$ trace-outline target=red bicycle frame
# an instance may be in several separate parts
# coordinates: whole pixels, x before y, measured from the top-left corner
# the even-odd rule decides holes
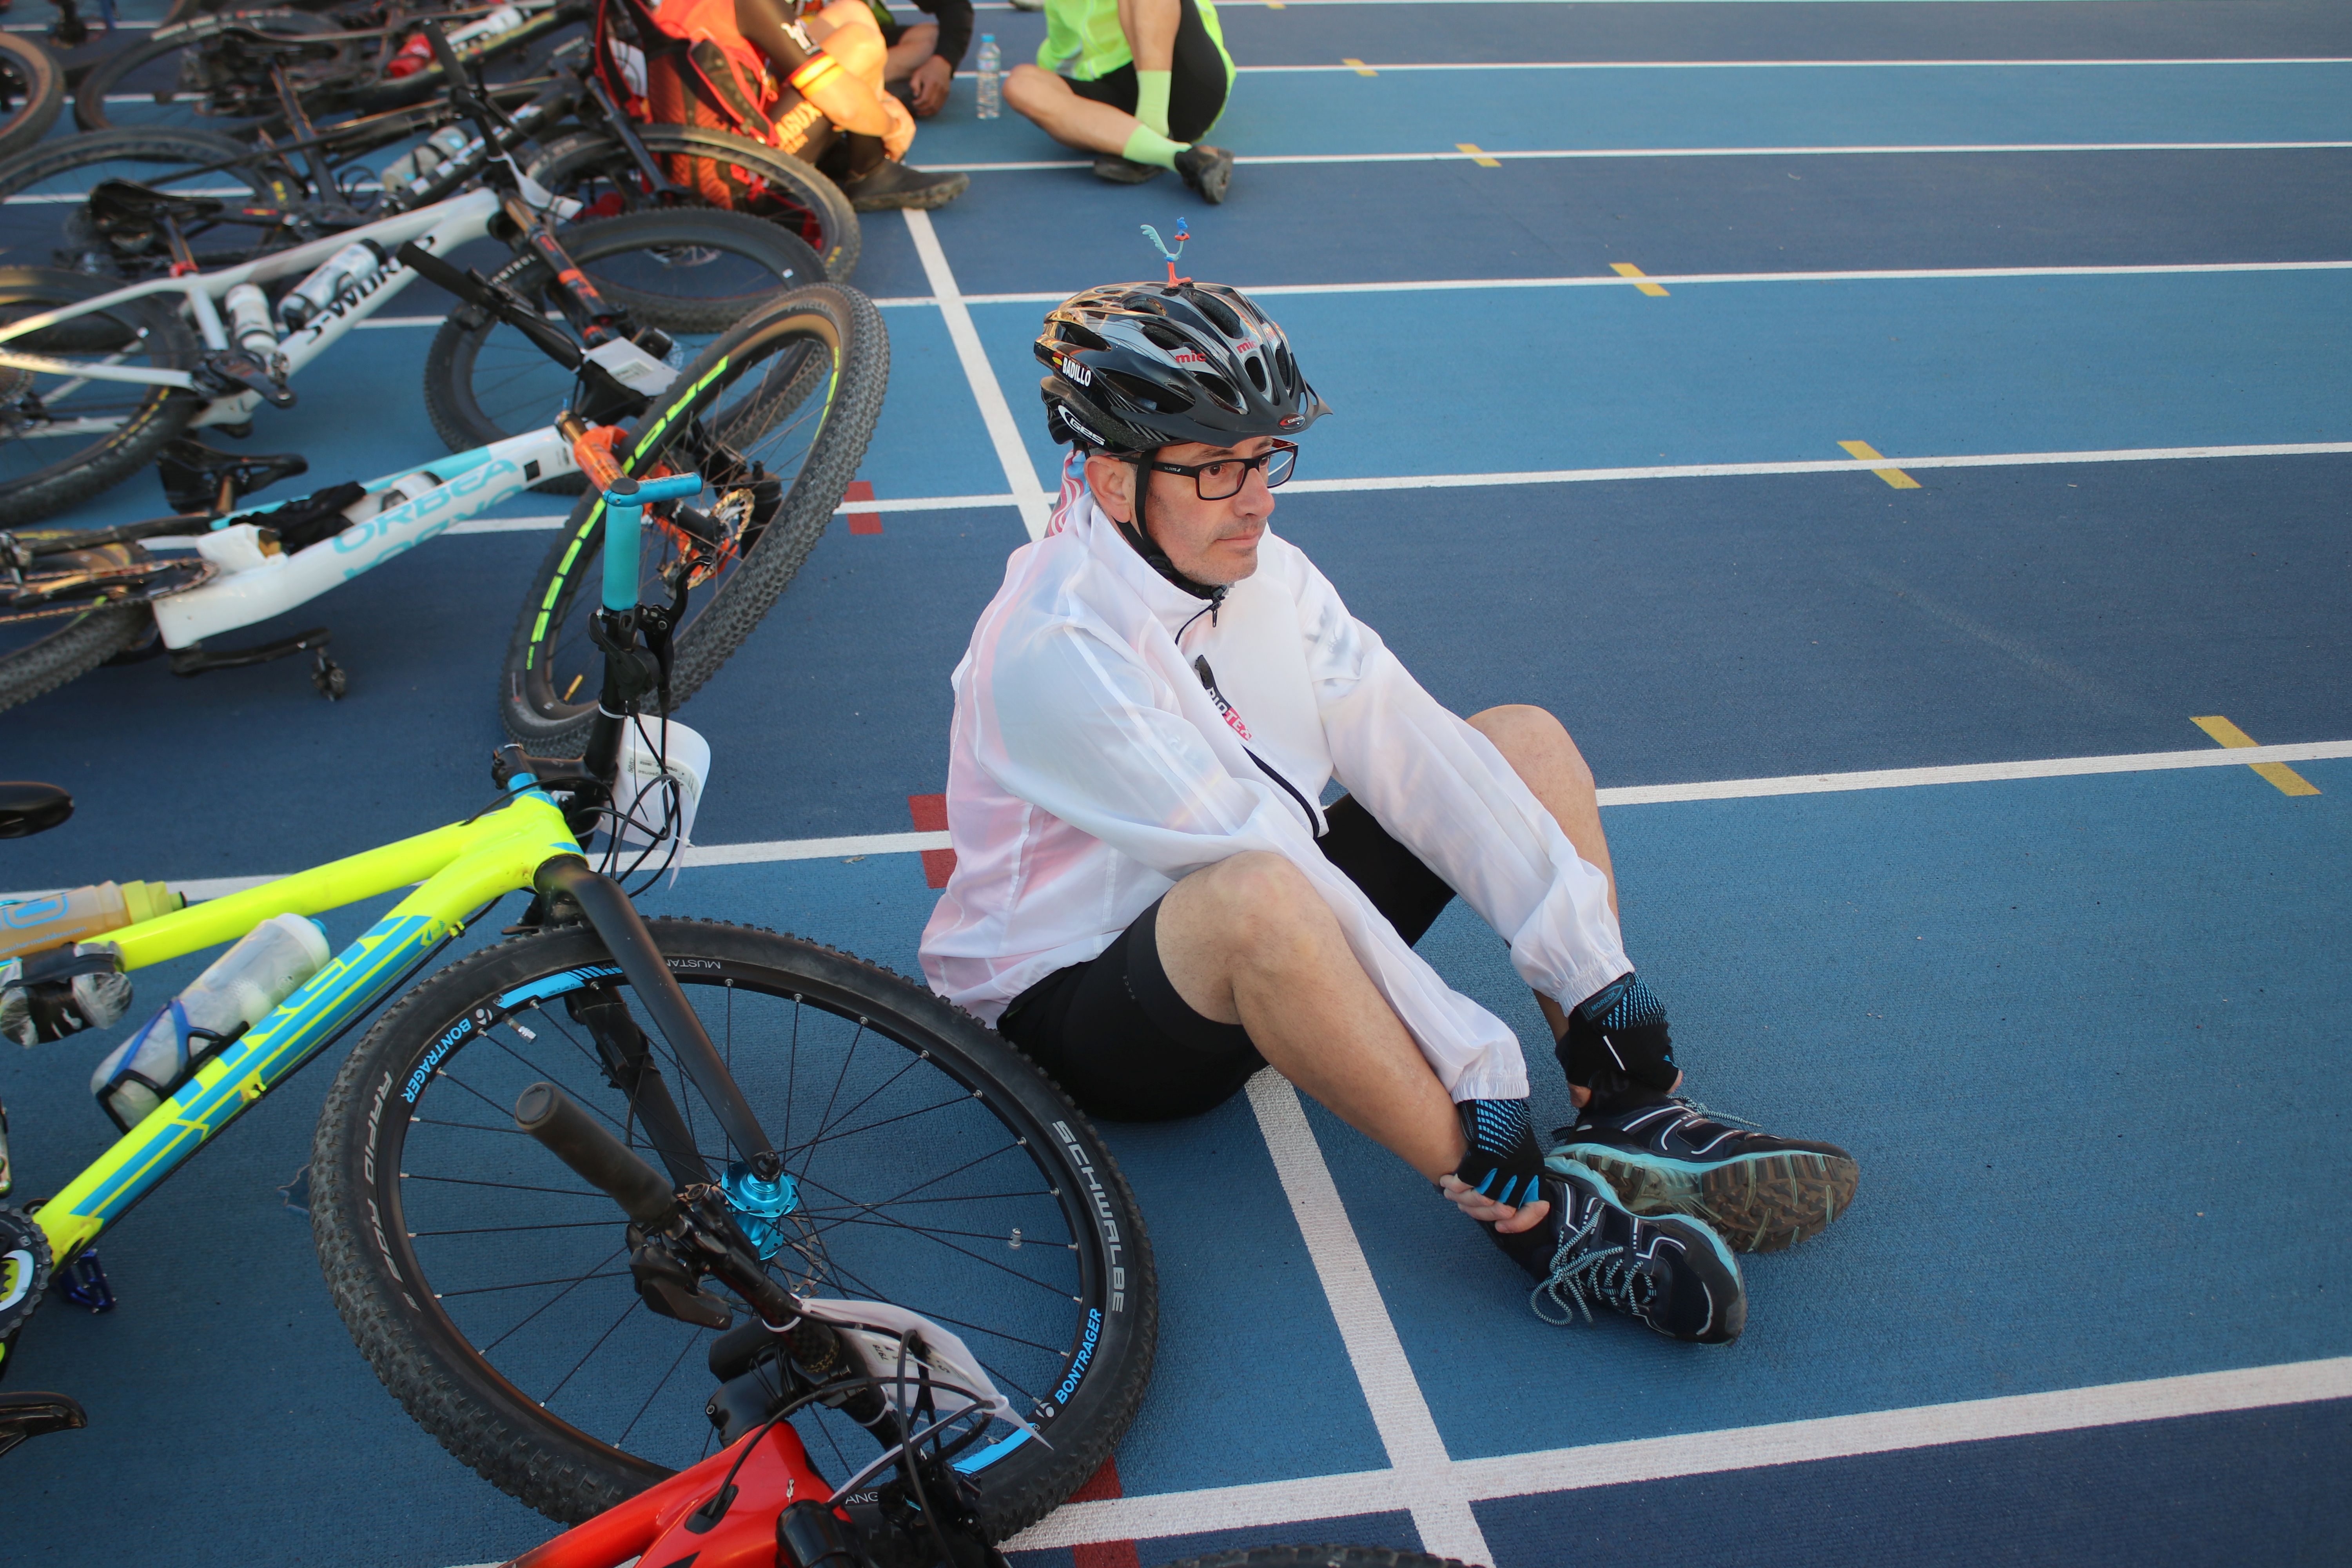
[[[691,1558],[695,1568],[774,1568],[779,1560],[777,1530],[780,1514],[796,1501],[830,1501],[831,1489],[811,1465],[801,1439],[790,1424],[780,1421],[512,1560],[505,1568],[614,1568],[639,1557],[651,1568]],[[735,1492],[715,1522],[701,1512],[719,1493],[732,1468]]]

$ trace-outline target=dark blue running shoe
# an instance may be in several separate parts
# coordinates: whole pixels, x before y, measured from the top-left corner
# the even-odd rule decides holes
[[[1849,1152],[1831,1143],[1784,1139],[1729,1124],[1686,1100],[1662,1099],[1600,1114],[1586,1110],[1573,1127],[1555,1131],[1561,1141],[1548,1153],[1547,1167],[1557,1172],[1571,1162],[1601,1174],[1630,1210],[1641,1215],[1680,1215],[1702,1221],[1743,1253],[1782,1250],[1820,1232],[1850,1205],[1858,1182],[1858,1166]]]
[[[1677,1216],[1649,1220],[1632,1214],[1596,1173],[1572,1163],[1555,1169],[1541,1183],[1541,1195],[1552,1205],[1543,1222],[1519,1235],[1504,1235],[1487,1226],[1496,1243],[1538,1282],[1529,1297],[1531,1309],[1546,1321],[1564,1325],[1580,1317],[1589,1323],[1596,1308],[1619,1312],[1669,1338],[1718,1345],[1735,1341],[1745,1328],[1745,1287],[1735,1258],[1720,1238],[1702,1224]]]

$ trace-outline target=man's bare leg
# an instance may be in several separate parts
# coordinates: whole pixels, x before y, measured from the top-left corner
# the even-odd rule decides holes
[[[1590,769],[1565,727],[1547,710],[1531,705],[1506,705],[1483,710],[1465,721],[1489,740],[1557,822],[1582,858],[1601,870],[1608,880],[1611,912],[1618,912],[1618,890],[1599,812],[1596,784]],[[1557,1000],[1537,993],[1536,999],[1556,1041],[1567,1032],[1567,1014]],[[1571,1101],[1580,1109],[1590,1099],[1590,1090],[1570,1086]]]
[[[1140,125],[1134,116],[1111,106],[1078,96],[1062,77],[1028,63],[1015,65],[1003,80],[1004,100],[1057,141],[1075,149],[1119,154]]]
[[[1157,924],[1158,952],[1169,979],[1186,1004],[1212,1021],[1244,1026],[1260,1054],[1290,1081],[1436,1183],[1471,1215],[1514,1233],[1532,1227],[1549,1210],[1542,1202],[1515,1208],[1490,1203],[1451,1177],[1468,1148],[1453,1101],[1349,948],[1336,918],[1300,870],[1276,854],[1252,853],[1234,857],[1182,879],[1161,904]]]

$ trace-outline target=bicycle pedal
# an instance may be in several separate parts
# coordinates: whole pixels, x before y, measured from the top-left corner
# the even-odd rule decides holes
[[[54,1288],[69,1301],[97,1315],[111,1311],[118,1301],[95,1250],[85,1250],[57,1273],[53,1280]]]
[[[192,374],[200,389],[215,396],[232,396],[241,391],[251,391],[278,408],[292,407],[297,396],[278,374],[257,356],[242,349],[224,349],[208,352]]]

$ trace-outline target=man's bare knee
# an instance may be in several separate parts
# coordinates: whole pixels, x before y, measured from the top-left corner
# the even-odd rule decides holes
[[[1488,739],[1524,780],[1532,781],[1540,776],[1552,776],[1589,793],[1595,787],[1591,770],[1563,724],[1549,711],[1534,705],[1514,704],[1490,708],[1470,717],[1466,721]]]
[[[1056,96],[1072,96],[1062,79],[1032,64],[1023,63],[1013,67],[1003,83],[1003,97],[1019,113],[1034,116]]]

